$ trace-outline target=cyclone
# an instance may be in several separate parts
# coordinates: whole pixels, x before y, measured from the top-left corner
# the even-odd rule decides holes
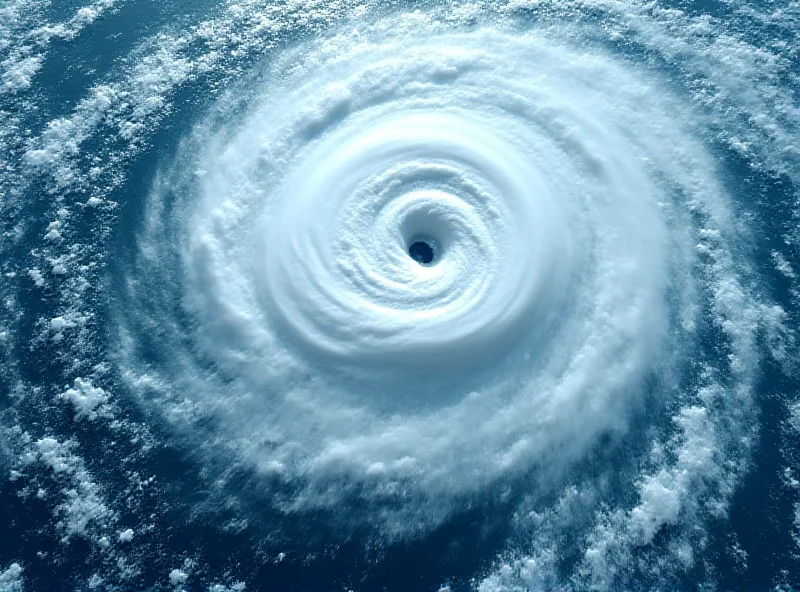
[[[96,58],[69,92],[51,86],[59,53],[94,47],[108,24],[134,17],[137,3],[99,2],[57,25],[35,24],[55,17],[14,0],[4,38],[2,133],[7,305],[0,328],[7,402],[1,413],[0,465],[11,476],[9,494],[0,500],[11,516],[44,511],[39,530],[13,520],[13,548],[0,547],[0,590],[40,589],[54,572],[73,589],[231,590],[516,590],[791,589],[798,542],[796,361],[798,168],[797,51],[789,40],[800,19],[795,2],[760,10],[747,1],[687,8],[641,3],[542,1],[403,6],[380,3],[207,3],[176,29],[169,10],[141,25],[144,42],[117,37],[119,62]],[[775,545],[769,569],[756,556],[742,511],[765,498],[760,535]],[[77,97],[61,114],[53,95]]]

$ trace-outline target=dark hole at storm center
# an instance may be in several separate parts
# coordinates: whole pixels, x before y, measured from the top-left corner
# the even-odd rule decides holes
[[[408,250],[409,256],[417,262],[423,265],[429,265],[433,263],[436,255],[435,248],[430,242],[423,240],[417,240],[410,245]]]

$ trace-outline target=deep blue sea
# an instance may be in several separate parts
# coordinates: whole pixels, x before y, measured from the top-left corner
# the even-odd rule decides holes
[[[800,3],[796,0],[500,0],[450,1],[372,0],[0,0],[0,592],[283,592],[800,591]]]

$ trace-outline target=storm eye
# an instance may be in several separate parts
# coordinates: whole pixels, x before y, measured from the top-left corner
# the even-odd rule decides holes
[[[411,243],[408,249],[409,256],[422,266],[429,266],[435,264],[438,253],[438,249],[435,242],[429,239],[419,239]]]

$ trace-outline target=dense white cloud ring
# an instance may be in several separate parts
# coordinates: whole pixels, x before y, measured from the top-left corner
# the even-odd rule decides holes
[[[277,311],[295,335],[315,347],[357,363],[450,362],[463,357],[481,356],[527,328],[546,289],[553,287],[554,264],[564,238],[553,234],[554,199],[521,148],[493,135],[489,123],[442,113],[414,113],[404,116],[357,122],[343,133],[333,133],[306,157],[278,192],[280,205],[267,222],[265,256],[266,289]],[[435,265],[423,266],[409,256],[409,248],[415,240],[426,237],[438,245]]]
[[[373,501],[405,502],[367,519],[412,513],[422,522],[439,520],[468,496],[502,477],[513,479],[545,465],[550,475],[563,471],[611,430],[624,430],[649,381],[669,389],[682,356],[691,349],[696,287],[689,207],[725,213],[714,171],[701,143],[674,121],[678,107],[662,89],[643,83],[642,73],[600,52],[589,54],[559,45],[548,35],[487,29],[466,34],[380,30],[376,41],[340,38],[298,51],[272,70],[267,88],[249,89],[247,113],[226,105],[184,145],[173,173],[164,175],[153,191],[138,276],[149,278],[147,294],[134,282],[132,297],[150,304],[127,316],[132,323],[177,324],[163,383],[171,386],[154,396],[183,429],[188,417],[210,417],[229,454],[299,487],[291,505],[330,505],[352,490]],[[422,265],[408,253],[412,242],[429,241],[435,259]],[[438,498],[436,512],[424,500]]]

